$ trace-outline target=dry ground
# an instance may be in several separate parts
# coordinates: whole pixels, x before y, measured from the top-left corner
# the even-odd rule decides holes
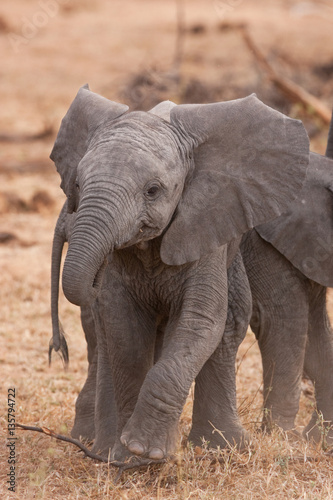
[[[61,298],[61,315],[68,334],[71,362],[68,372],[64,372],[60,360],[55,358],[51,369],[47,363],[48,341],[51,335],[49,296],[50,292],[50,256],[53,227],[64,197],[59,187],[59,179],[48,157],[55,134],[41,140],[24,141],[22,136],[39,133],[46,127],[56,128],[79,87],[88,81],[92,89],[114,100],[123,100],[135,107],[146,108],[160,98],[199,102],[240,97],[255,91],[266,102],[304,120],[311,137],[313,150],[323,153],[328,129],[309,109],[305,112],[300,105],[288,101],[267,81],[237,31],[224,23],[247,22],[252,35],[280,74],[292,78],[330,107],[333,99],[332,77],[333,71],[333,6],[331,1],[263,0],[194,0],[185,2],[186,32],[180,82],[176,83],[170,74],[175,54],[175,2],[164,0],[89,1],[85,0],[11,0],[0,5],[0,78],[1,100],[0,131],[0,230],[1,235],[0,252],[1,280],[0,295],[1,383],[0,412],[1,431],[0,496],[5,499],[16,496],[7,491],[8,451],[6,444],[7,390],[16,388],[16,419],[22,423],[48,426],[57,432],[68,433],[73,423],[75,399],[86,377],[86,350],[76,308]],[[144,472],[127,473],[114,485],[115,472],[108,467],[83,458],[73,447],[30,432],[17,431],[16,457],[17,461],[16,499],[86,498],[228,498],[240,499],[283,498],[326,499],[333,498],[333,458],[302,443],[291,443],[278,433],[266,437],[258,433],[262,402],[260,356],[250,331],[240,349],[237,376],[239,401],[243,422],[253,435],[253,447],[242,455],[230,453],[223,464],[192,460],[196,451],[181,452],[180,462]],[[309,418],[313,405],[311,389],[305,384],[297,424],[301,427]],[[190,397],[182,415],[181,428],[183,436],[189,430],[191,403]],[[333,313],[332,298],[328,309]]]

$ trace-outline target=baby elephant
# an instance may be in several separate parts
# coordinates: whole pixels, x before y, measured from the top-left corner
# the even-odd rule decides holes
[[[241,424],[237,413],[235,379],[235,360],[238,348],[246,333],[251,313],[251,297],[248,281],[239,252],[233,257],[240,241],[236,240],[229,247],[229,258],[232,262],[228,269],[228,313],[223,337],[217,349],[201,370],[196,380],[192,426],[189,439],[195,445],[201,445],[203,440],[208,441],[210,447],[225,447],[229,444],[242,447],[248,442],[248,434]],[[80,438],[94,443],[93,450],[107,455],[115,444],[117,418],[112,379],[107,352],[100,346],[98,363],[97,337],[101,336],[95,330],[100,327],[97,320],[95,323],[93,308],[89,305],[83,305],[81,309],[81,321],[88,347],[88,377],[77,399],[75,407],[75,420],[71,433],[74,438]],[[53,333],[49,354],[51,359],[52,349],[59,350],[66,364],[68,363],[68,352],[67,345],[58,316],[59,281],[61,261],[64,243],[70,241],[76,213],[69,214],[67,200],[60,213],[54,233],[52,253],[51,292],[51,309]],[[156,334],[154,361],[157,362],[163,348],[163,325],[161,325]],[[102,284],[108,289],[107,279]],[[96,372],[99,367],[99,376]],[[94,307],[98,310],[98,304]],[[216,433],[214,429],[221,431]]]
[[[316,403],[312,417],[303,433],[306,438],[311,438],[318,442],[323,440],[325,446],[333,446],[333,334],[326,308],[326,287],[333,287],[333,121],[330,127],[326,156],[311,153],[305,184],[299,196],[286,213],[274,220],[259,226],[244,236],[241,249],[253,296],[253,311],[251,326],[258,340],[263,360],[265,412],[264,425],[270,427],[274,422],[286,430],[293,429],[298,409],[303,369],[314,384]]]
[[[153,112],[127,112],[127,106],[111,102],[83,87],[78,93],[62,122],[51,156],[62,178],[61,185],[68,198],[68,210],[77,212],[64,266],[62,282],[65,295],[73,303],[82,306],[91,305],[97,332],[97,391],[107,386],[106,399],[114,392],[117,426],[111,453],[112,458],[124,458],[128,453],[160,460],[175,448],[178,420],[191,385],[197,376],[212,377],[217,364],[214,356],[220,345],[227,320],[228,300],[228,269],[238,246],[230,243],[251,228],[280,215],[296,196],[304,181],[309,153],[308,137],[302,124],[267,107],[254,96],[229,102],[204,105],[164,105],[166,119]],[[101,417],[95,429],[97,443],[110,434],[110,418]],[[163,343],[158,360],[154,363],[157,333],[163,330]],[[205,429],[199,429],[198,434],[205,435]],[[196,425],[206,425],[199,418]]]

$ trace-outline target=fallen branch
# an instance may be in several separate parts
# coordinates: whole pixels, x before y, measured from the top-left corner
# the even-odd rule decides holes
[[[309,107],[327,124],[329,124],[331,120],[331,112],[321,101],[294,82],[287,78],[279,76],[275,70],[265,57],[252,38],[246,25],[242,24],[236,26],[240,31],[246,44],[261,66],[266,72],[270,80],[283,92],[292,100],[300,102],[307,107]]]
[[[107,464],[119,470],[115,479],[115,484],[119,480],[123,472],[147,467],[151,465],[159,465],[164,464],[168,461],[165,459],[160,460],[142,459],[138,457],[132,457],[129,462],[110,461],[106,458],[97,454],[92,453],[89,449],[78,440],[62,435],[58,434],[51,430],[45,427],[34,427],[16,423],[16,427],[24,430],[28,430],[42,433],[59,440],[73,444],[79,448],[87,457]],[[233,458],[230,463],[230,455],[217,456],[213,453],[203,453],[203,450],[197,446],[194,461],[200,461],[209,460],[213,466],[215,463],[225,464],[228,460],[229,464],[239,462]],[[320,462],[321,458],[320,456],[312,456],[300,455],[302,456],[286,457],[290,463]],[[331,451],[323,453],[324,456],[332,458],[332,449]],[[242,453],[237,451],[235,447],[231,447],[229,451],[237,452],[237,456]],[[172,457],[168,460],[177,464],[179,461]],[[248,464],[251,454],[246,462],[241,465],[245,466]]]
[[[84,452],[85,456],[98,461],[109,464],[110,466],[120,469],[116,477],[115,481],[119,480],[119,479],[124,471],[133,469],[137,469],[150,466],[151,465],[157,465],[166,463],[166,459],[158,460],[136,458],[136,457],[131,458],[131,461],[125,462],[111,461],[107,458],[92,452],[84,445],[78,440],[69,437],[64,435],[58,434],[51,430],[45,427],[41,427],[29,426],[17,423],[16,422],[16,427],[25,430],[33,431],[42,433],[56,439],[70,443],[78,447],[82,451]]]

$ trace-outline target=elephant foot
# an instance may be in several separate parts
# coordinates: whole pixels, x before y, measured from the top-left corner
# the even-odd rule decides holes
[[[81,420],[76,417],[74,423],[74,425],[71,431],[71,435],[74,439],[78,439],[89,442],[93,442],[95,436],[95,432],[94,417],[87,419],[83,419]]]
[[[294,432],[295,430],[295,418],[297,411],[293,412],[291,416],[287,416],[279,414],[271,409],[267,408],[264,408],[264,416],[262,422],[261,429],[267,433],[271,433],[273,429],[280,428],[282,431],[289,432],[289,431]]]
[[[114,435],[113,435],[109,433],[104,433],[99,432],[95,439],[94,443],[91,450],[92,452],[100,455],[104,457],[105,458],[107,458],[111,459],[112,455],[112,450],[115,442]]]
[[[333,421],[326,421],[316,412],[314,412],[310,421],[304,429],[302,434],[305,439],[309,441],[312,441],[317,444],[321,444],[324,449],[333,447]]]
[[[290,440],[294,440],[296,441],[302,439],[302,436],[300,432],[296,430],[295,426],[287,425],[279,425],[281,424],[275,422],[271,422],[267,423],[267,421],[263,421],[259,430],[260,431],[267,434],[271,434],[272,432],[276,430],[286,435]]]
[[[135,456],[130,452],[126,446],[124,446],[118,438],[115,443],[113,449],[112,448],[111,459],[114,461],[123,462],[127,462],[135,457],[136,458],[140,458],[135,455]]]
[[[250,442],[250,435],[240,424],[224,426],[219,426],[227,430],[221,430],[214,427],[210,424],[206,426],[198,427],[192,427],[188,439],[194,446],[202,446],[203,442],[207,443],[208,447],[214,449],[218,448],[222,449],[234,447],[241,451],[247,447]]]
[[[120,440],[121,444],[126,447],[131,454],[155,460],[160,460],[170,455],[175,449],[178,436],[178,423],[165,429],[163,429],[161,425],[155,425],[156,430],[154,431],[152,427],[148,430],[149,425],[143,426],[140,418],[137,425],[132,417],[124,428]]]
[[[258,430],[258,432],[263,432],[269,435],[273,432],[273,430],[277,431],[284,438],[291,443],[295,443],[293,444],[299,443],[303,441],[303,437],[301,433],[296,429],[295,428],[289,429],[284,429],[277,424],[270,424],[268,427],[264,422]]]
[[[287,440],[292,443],[298,443],[302,441],[303,437],[301,433],[295,428],[294,418],[286,419],[278,418],[274,419],[265,417],[262,422],[261,427],[258,431],[264,432],[270,435],[274,430],[279,432]]]
[[[119,439],[117,439],[112,451],[111,455],[111,459],[115,461],[124,462],[128,461],[131,457],[132,456],[128,449],[124,446],[122,444]]]

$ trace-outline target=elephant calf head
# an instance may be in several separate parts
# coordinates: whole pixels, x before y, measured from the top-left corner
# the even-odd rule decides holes
[[[128,112],[128,107],[108,100],[92,92],[85,86],[80,89],[62,122],[51,156],[62,179],[61,186],[68,198],[69,211],[78,211],[63,273],[63,287],[68,300],[79,305],[89,303],[97,296],[107,255],[114,250],[137,244],[142,246],[148,240],[163,235],[160,252],[162,261],[168,265],[181,265],[193,261],[236,238],[251,228],[281,214],[296,196],[304,181],[309,153],[308,137],[301,122],[289,118],[263,104],[255,95],[233,101],[199,105],[181,105],[163,104],[161,112]]]

